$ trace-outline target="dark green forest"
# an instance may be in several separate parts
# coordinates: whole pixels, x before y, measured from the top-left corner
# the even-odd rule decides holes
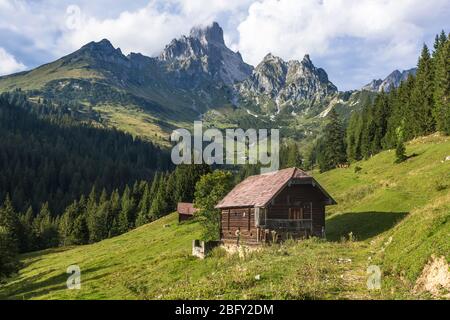
[[[368,158],[386,149],[397,149],[397,162],[405,161],[407,157],[404,153],[404,143],[415,138],[437,132],[450,135],[450,36],[443,32],[436,37],[432,53],[425,44],[418,62],[417,76],[410,75],[407,81],[401,83],[399,87],[394,89],[387,93],[383,92],[377,95],[373,103],[366,105],[362,111],[353,113],[346,125],[332,110],[328,117],[329,122],[324,131],[324,135],[317,142],[310,157],[310,161],[318,165],[321,171],[325,171],[335,168],[341,164]]]
[[[44,202],[48,202],[50,210],[57,215],[61,214],[70,203],[84,194],[88,194],[94,185],[100,190],[104,188],[110,193],[116,188],[122,191],[126,185],[138,180],[147,180],[152,178],[155,172],[169,170],[171,165],[169,153],[148,142],[137,139],[128,134],[112,129],[100,129],[77,121],[70,113],[71,107],[60,105],[56,106],[47,101],[35,103],[29,101],[26,95],[19,92],[2,94],[0,98],[0,177],[0,198],[4,199],[7,193],[18,210],[26,210],[30,205],[35,210],[39,209]]]
[[[208,166],[180,166],[173,170],[168,151],[117,130],[97,128],[90,123],[81,122],[73,106],[45,100],[32,102],[21,91],[0,95],[0,191],[3,203],[0,207],[0,276],[14,269],[14,256],[20,253],[60,246],[91,243],[115,236],[152,221],[175,210],[177,201],[193,201],[193,187],[199,178],[210,170]]]

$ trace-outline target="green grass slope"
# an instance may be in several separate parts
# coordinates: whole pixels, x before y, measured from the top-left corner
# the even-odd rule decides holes
[[[412,288],[431,255],[444,256],[450,261],[450,222],[450,161],[442,161],[450,152],[450,139],[436,135],[415,140],[407,145],[407,153],[414,156],[404,163],[394,165],[394,152],[384,152],[366,161],[359,162],[348,169],[339,169],[315,176],[340,204],[331,208],[327,221],[327,241],[313,239],[276,245],[240,255],[227,255],[218,248],[205,260],[197,260],[190,256],[192,240],[199,237],[200,227],[195,221],[179,225],[174,214],[121,236],[86,246],[49,250],[22,256],[23,269],[0,288],[0,299],[206,299],[306,299],[405,298],[428,297],[428,295],[414,295]],[[382,270],[382,289],[374,292],[367,289],[367,266],[377,264]],[[75,264],[81,267],[82,290],[66,290],[67,267]],[[361,167],[360,172],[355,172],[355,167]],[[349,232],[354,237],[349,241]]]

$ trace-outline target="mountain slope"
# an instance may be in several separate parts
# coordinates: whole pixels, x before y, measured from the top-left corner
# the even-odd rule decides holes
[[[193,28],[188,36],[183,36],[170,42],[158,57],[147,57],[138,53],[124,54],[107,40],[89,43],[73,53],[33,70],[0,78],[0,92],[20,88],[31,93],[32,97],[75,102],[99,113],[102,125],[114,127],[168,146],[171,130],[180,127],[191,128],[193,120],[204,119],[216,123],[221,127],[235,127],[237,123],[247,126],[271,128],[292,127],[299,122],[302,133],[310,130],[302,124],[322,113],[338,95],[337,89],[329,80],[325,71],[314,66],[307,54],[302,61],[285,61],[270,54],[255,68],[244,62],[239,52],[234,52],[227,47],[224,41],[222,28],[216,22],[208,26]],[[261,117],[262,121],[253,126],[256,117]],[[322,117],[318,117],[314,122],[322,123]],[[345,109],[352,109],[347,104]]]
[[[242,258],[226,256],[218,249],[207,260],[198,260],[190,257],[191,241],[199,236],[200,228],[195,221],[178,225],[175,214],[121,236],[88,246],[57,249],[22,256],[23,269],[5,285],[0,288],[0,298],[51,299],[193,299],[200,298],[223,299],[274,299],[398,298],[427,297],[413,294],[414,284],[431,255],[444,256],[450,262],[449,247],[450,161],[443,161],[450,151],[450,138],[435,135],[415,140],[407,144],[408,155],[418,154],[404,163],[395,165],[393,152],[385,151],[348,169],[338,169],[315,176],[340,204],[333,207],[327,220],[327,243],[315,239],[266,248]],[[66,268],[73,264],[79,264],[82,274],[82,290],[66,290],[65,283],[67,279]],[[366,269],[371,264],[379,265],[383,273],[381,291],[368,291]],[[356,241],[340,241],[343,237],[348,238],[351,231]],[[363,168],[355,173],[356,166]]]
[[[229,84],[245,78],[251,73],[252,67],[244,63],[239,53],[235,53],[225,46],[222,29],[215,23],[204,28],[194,28],[189,36],[171,42],[159,57],[148,57],[134,52],[126,56],[105,39],[99,42],[91,42],[73,53],[55,61],[30,71],[4,77],[0,77],[0,92],[20,88],[26,91],[31,91],[31,95],[48,99],[77,102],[95,110],[101,115],[105,125],[114,126],[110,119],[131,119],[139,109],[141,116],[135,118],[135,126],[130,128],[129,121],[116,123],[119,129],[124,129],[136,135],[142,135],[152,140],[163,136],[166,142],[172,130],[178,127],[186,127],[209,109],[225,107],[231,104],[231,91]],[[143,132],[138,127],[149,129]]]

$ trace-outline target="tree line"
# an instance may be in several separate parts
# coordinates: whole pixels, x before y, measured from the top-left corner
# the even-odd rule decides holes
[[[353,114],[349,122],[346,133],[347,151],[347,158],[352,161],[367,158],[385,149],[401,148],[404,142],[420,136],[427,135],[437,131],[450,135],[450,37],[443,32],[435,39],[434,50],[431,54],[428,47],[424,44],[419,61],[416,76],[411,76],[397,88],[392,89],[389,93],[381,92],[377,97],[372,105],[365,108],[360,112]]]
[[[33,102],[24,93],[18,92],[0,94],[0,179],[0,199],[5,199],[7,193],[17,210],[24,211],[30,206],[36,211],[47,201],[53,214],[60,215],[71,202],[89,193],[93,185],[110,193],[115,189],[123,191],[126,185],[135,181],[151,179],[156,171],[166,171],[171,169],[170,153],[151,143],[114,129],[103,129],[90,122],[80,121],[80,113],[71,105],[57,105],[53,102],[45,99],[39,99]]]
[[[0,248],[2,249],[0,257],[0,277],[11,272],[15,264],[15,257],[19,253],[45,249],[59,246],[80,245],[93,243],[125,233],[135,228],[153,221],[176,210],[177,202],[192,202],[194,198],[194,187],[201,177],[210,172],[210,168],[205,165],[181,165],[171,172],[157,172],[151,181],[144,181],[135,182],[131,187],[127,185],[122,193],[116,188],[109,194],[104,187],[100,192],[94,185],[87,196],[83,195],[66,207],[62,215],[53,215],[46,201],[36,213],[31,206],[24,212],[17,211],[12,204],[11,198],[7,195],[3,204],[0,208]]]
[[[406,81],[402,82],[398,88],[394,88],[389,92],[382,92],[378,94],[372,103],[367,105],[360,111],[352,114],[347,125],[340,119],[336,112],[331,111],[328,117],[328,122],[323,135],[316,143],[310,156],[310,161],[319,165],[320,171],[325,171],[335,168],[341,164],[368,158],[386,149],[396,149],[397,161],[402,161],[406,159],[404,143],[412,139],[438,131],[450,135],[450,36],[443,32],[435,38],[434,49],[432,54],[425,44],[420,55],[416,76],[410,75]]]

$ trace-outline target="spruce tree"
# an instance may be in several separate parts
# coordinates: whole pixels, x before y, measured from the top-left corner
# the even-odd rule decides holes
[[[166,183],[165,183],[167,175],[161,175],[160,180],[158,184],[158,190],[157,190],[150,209],[150,215],[153,219],[157,219],[169,213],[168,204],[166,200],[166,194],[167,190],[166,187]]]
[[[404,145],[403,139],[400,138],[397,144],[396,151],[396,163],[400,163],[406,160],[407,159],[405,146]]]
[[[326,171],[335,168],[339,164],[346,162],[346,151],[344,139],[344,130],[343,125],[339,118],[337,113],[334,109],[329,112],[329,122],[325,128],[324,140],[323,161],[320,167],[321,171]]]
[[[113,236],[117,236],[119,233],[118,226],[118,222],[119,216],[121,209],[121,200],[120,195],[118,190],[116,188],[111,195],[110,200],[110,214],[108,218],[108,222],[107,222],[109,233],[109,237]]]
[[[121,234],[126,232],[130,230],[134,225],[135,204],[131,192],[130,187],[126,186],[121,199],[121,210],[119,214],[118,221],[119,233]]]
[[[412,112],[411,116],[408,120],[410,123],[412,129],[413,137],[415,137],[428,134],[434,131],[435,127],[435,123],[433,117],[433,108],[434,104],[433,99],[434,88],[433,81],[433,66],[428,47],[424,44],[419,60],[415,84],[411,97],[411,104]]]
[[[1,262],[5,265],[3,268],[7,269],[6,264],[10,263],[12,258],[16,256],[19,251],[19,247],[20,243],[19,234],[20,223],[17,215],[12,205],[9,195],[7,195],[5,200],[3,204],[0,208],[0,224],[1,240],[2,242],[1,247],[4,247],[5,253],[1,252],[0,256],[3,254],[8,257],[5,261]],[[0,264],[0,270],[2,267]]]
[[[33,223],[34,215],[32,207],[30,206],[27,210],[25,214],[24,214],[19,217],[21,228],[22,235],[20,240],[19,249],[20,252],[28,252],[33,250],[34,248],[35,239],[32,227]]]
[[[54,221],[51,216],[48,203],[45,203],[41,208],[39,213],[33,222],[33,229],[36,235],[39,249],[44,249],[58,246],[59,241],[58,234],[58,229]]]
[[[150,222],[150,212],[151,200],[150,187],[148,183],[146,183],[138,208],[138,213],[136,221],[136,226],[141,226]]]
[[[19,240],[18,235],[19,225],[19,221],[12,205],[9,195],[7,195],[4,204],[0,208],[0,280],[4,277],[8,275],[16,269],[17,263],[16,258],[19,251]]]
[[[71,235],[71,239],[73,239],[73,243],[79,245],[87,244],[89,241],[89,232],[87,224],[85,215],[83,214],[79,214],[81,215],[78,215],[73,224],[73,229]]]
[[[445,37],[445,33],[441,34],[435,53],[434,70],[434,94],[433,96],[435,105],[433,110],[433,114],[436,124],[436,129],[450,136],[450,38]]]
[[[0,280],[7,276],[15,270],[17,266],[16,255],[17,257],[17,248],[14,244],[14,242],[12,239],[11,232],[4,226],[0,225]]]

